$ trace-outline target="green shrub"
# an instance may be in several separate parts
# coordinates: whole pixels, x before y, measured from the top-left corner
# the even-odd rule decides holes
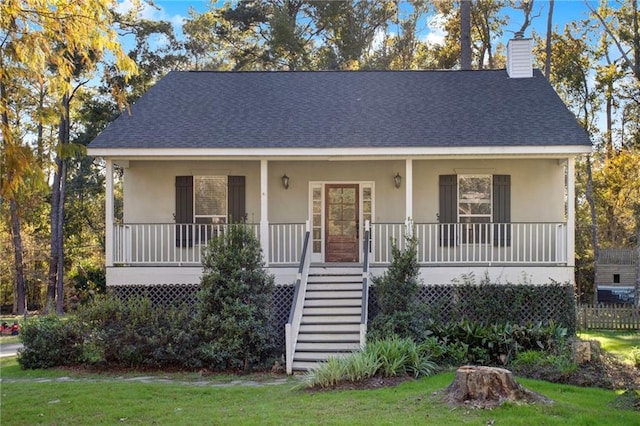
[[[34,369],[76,364],[80,362],[82,350],[81,345],[81,337],[76,323],[71,319],[67,320],[54,315],[49,315],[30,319],[24,322],[21,331],[21,339],[24,345],[18,356],[18,361],[23,369]]]
[[[373,339],[382,339],[394,335],[420,340],[424,339],[428,335],[423,318],[423,314],[418,299],[420,284],[418,279],[420,266],[417,261],[417,238],[405,235],[405,249],[400,249],[396,241],[392,241],[392,261],[388,269],[380,276],[373,277],[372,283],[375,288],[376,304],[376,312],[370,324],[369,331],[369,337]]]
[[[577,363],[573,361],[570,354],[565,353],[555,355],[548,355],[545,360],[545,362],[552,366],[555,370],[559,371],[562,375],[567,375],[571,374],[575,372],[577,368]]]
[[[477,284],[473,274],[468,274],[448,285],[420,285],[415,299],[417,303],[416,314],[412,319],[417,319],[419,323],[410,325],[421,332],[426,318],[439,323],[457,322],[461,319],[487,324],[512,324],[525,325],[529,323],[548,325],[554,323],[566,329],[569,336],[575,335],[576,327],[576,313],[574,287],[570,284],[552,281],[548,284],[540,285],[527,282],[515,284],[492,284],[486,277]],[[376,319],[381,310],[380,291],[377,285],[379,279],[373,279],[369,294],[369,309],[371,326],[381,320]],[[426,336],[415,336],[419,342]],[[390,297],[397,297],[392,292]]]
[[[576,330],[576,318],[575,295],[572,284],[553,282],[541,286],[527,282],[515,284],[499,284],[491,283],[488,277],[483,278],[477,285],[472,274],[453,284],[451,300],[455,301],[452,305],[448,318],[440,320],[447,321],[462,318],[477,322],[488,324],[503,324],[507,323],[524,325],[530,322],[548,324],[554,323],[566,328],[570,335],[574,335]]]
[[[130,298],[126,300],[110,297],[100,297],[80,309],[76,317],[83,329],[82,363],[132,367],[150,367],[157,368],[170,365],[184,367],[199,363],[193,359],[195,339],[191,331],[191,312],[184,306],[155,306],[146,298]]]
[[[517,366],[527,366],[536,365],[540,364],[543,360],[545,356],[544,352],[536,350],[527,350],[517,354],[515,360],[514,358],[513,364]]]
[[[89,261],[83,260],[71,270],[68,276],[71,284],[71,289],[72,295],[69,300],[69,308],[73,310],[77,309],[78,305],[86,303],[92,299],[96,294],[104,294],[106,291],[106,272],[103,265],[99,266],[94,264]]]
[[[241,369],[245,371],[253,367],[263,365],[273,356],[274,342],[271,320],[271,298],[274,286],[274,277],[265,272],[260,245],[251,229],[241,224],[226,227],[224,234],[212,239],[203,256],[203,272],[197,308],[196,325],[201,342],[199,354],[204,366],[213,369]]]
[[[109,366],[161,368],[167,366],[175,366],[184,368],[245,369],[265,363],[271,355],[274,341],[271,329],[271,297],[273,290],[273,278],[264,272],[259,244],[251,230],[241,225],[231,225],[223,235],[213,240],[204,255],[204,273],[196,312],[184,305],[176,306],[154,305],[148,298],[134,297],[123,299],[111,296],[99,297],[79,307],[77,314],[64,321],[56,317],[47,317],[30,322],[23,330],[25,346],[20,358],[24,368],[45,368],[59,365],[88,364]]]
[[[446,348],[435,359],[440,362],[455,364],[460,363],[471,363],[485,365],[504,365],[509,363],[516,357],[519,352],[531,350],[540,350],[553,352],[556,348],[564,343],[567,334],[567,330],[552,323],[546,327],[541,324],[523,326],[510,323],[486,325],[474,321],[463,320],[453,323],[440,324],[432,323],[431,329],[437,342]],[[431,348],[435,344],[431,342]]]

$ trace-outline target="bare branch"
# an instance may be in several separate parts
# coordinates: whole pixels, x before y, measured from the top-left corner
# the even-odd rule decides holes
[[[632,69],[635,76],[640,81],[640,71],[637,66],[636,68],[623,48],[619,40],[615,36],[609,27],[607,23],[597,10],[596,10],[585,0],[586,5],[593,14],[593,15],[597,17],[604,29],[611,38],[616,45],[625,63]]]

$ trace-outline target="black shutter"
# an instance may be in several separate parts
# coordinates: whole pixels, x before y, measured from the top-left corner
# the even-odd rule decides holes
[[[494,230],[493,241],[495,246],[503,247],[511,245],[511,226],[510,207],[511,203],[510,196],[510,175],[493,175],[493,214]]]
[[[229,223],[241,223],[246,222],[245,184],[245,176],[228,176],[228,205]]]
[[[439,207],[440,237],[440,246],[451,246],[455,245],[455,231],[457,219],[457,175],[439,175]]]
[[[193,245],[192,226],[186,225],[194,223],[193,204],[193,176],[176,176],[175,183],[176,188],[175,195],[175,222],[180,225],[176,225],[176,247],[190,247]]]

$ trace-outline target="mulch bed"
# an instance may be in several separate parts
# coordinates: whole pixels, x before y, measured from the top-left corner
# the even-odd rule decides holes
[[[518,376],[558,383],[574,385],[584,387],[596,387],[615,390],[618,389],[640,389],[640,370],[629,364],[624,363],[620,361],[614,356],[606,353],[602,353],[598,360],[583,364],[578,366],[574,372],[566,373],[561,372],[551,366],[524,366],[511,369]]]

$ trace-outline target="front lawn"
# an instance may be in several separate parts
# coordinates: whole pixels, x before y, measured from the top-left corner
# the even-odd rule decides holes
[[[635,347],[640,347],[640,331],[599,330],[590,330],[577,333],[579,337],[584,340],[599,340],[603,349],[617,355],[626,356]]]
[[[154,374],[140,373],[138,379],[129,374],[121,378],[115,374],[92,374],[62,370],[42,370],[22,371],[13,358],[0,361],[2,380],[0,411],[2,425],[43,424],[106,424],[127,423],[158,424],[465,424],[545,424],[549,425],[634,424],[639,416],[637,412],[616,409],[609,406],[616,396],[616,392],[600,389],[584,388],[519,378],[521,384],[554,400],[554,405],[517,406],[511,405],[492,410],[478,410],[448,407],[432,394],[452,383],[454,373],[444,373],[414,381],[408,381],[396,387],[368,390],[310,392],[296,388],[297,381],[292,379],[284,384],[232,385],[225,376],[221,382],[214,376],[200,377],[192,373]]]

